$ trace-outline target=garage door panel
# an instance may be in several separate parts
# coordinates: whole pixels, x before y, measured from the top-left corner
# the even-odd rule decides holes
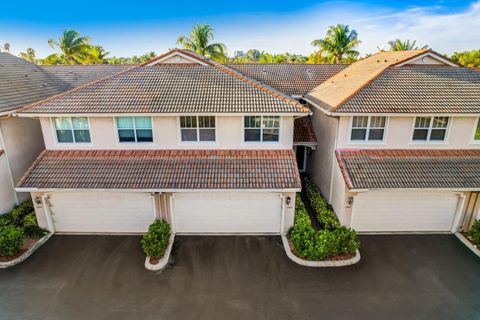
[[[176,233],[272,233],[279,234],[281,227],[281,201],[278,194],[260,194],[250,193],[246,194],[238,193],[200,193],[196,194],[176,194],[174,198],[174,216]]]
[[[135,233],[146,232],[149,226],[154,219],[154,212],[152,200],[150,194],[118,193],[106,193],[99,192],[95,193],[58,193],[50,196],[50,201],[53,221],[57,232],[114,233]]]
[[[352,227],[358,231],[397,232],[407,231],[426,232],[443,232],[450,231],[459,198],[455,194],[449,193],[417,192],[395,192],[373,192],[361,193],[355,198],[352,221]]]

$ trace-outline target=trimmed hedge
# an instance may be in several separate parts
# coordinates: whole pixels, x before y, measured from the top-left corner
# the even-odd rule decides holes
[[[8,257],[13,256],[17,254],[21,251],[25,237],[22,228],[13,226],[14,225],[7,225],[9,226],[0,227],[0,256],[4,257]]]
[[[478,220],[475,220],[470,231],[470,234],[475,245],[480,245],[480,219],[476,219]]]
[[[13,226],[22,229],[25,237],[32,238],[40,238],[49,232],[39,227],[37,221],[32,201],[26,201],[21,204],[15,207],[10,213],[4,214],[0,216],[0,227]]]
[[[171,230],[168,222],[162,219],[163,220],[156,219],[149,227],[148,233],[144,235],[141,241],[142,248],[147,256],[156,259],[160,259],[164,254],[167,247],[168,247]]]
[[[307,180],[305,184],[305,188],[306,196],[308,200],[310,205],[313,210],[320,225],[322,229],[333,230],[338,229],[341,225],[337,217],[330,204],[322,197],[318,188],[311,180]]]
[[[315,232],[311,224],[311,221],[301,197],[297,194],[296,199],[294,225],[289,231],[288,235],[293,245],[295,254],[301,258],[314,261],[325,260],[341,254],[353,254],[361,246],[357,234],[354,230],[343,227],[339,227],[333,230],[326,229]]]

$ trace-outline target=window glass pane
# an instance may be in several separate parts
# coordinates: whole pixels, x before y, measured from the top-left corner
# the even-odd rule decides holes
[[[151,129],[141,129],[136,131],[137,137],[137,142],[153,142],[153,134]]]
[[[279,128],[279,117],[277,116],[264,116],[263,119],[263,127],[266,128]]]
[[[244,136],[245,134],[245,141],[261,141],[260,137],[261,133],[261,130],[259,129],[245,129]]]
[[[366,116],[355,116],[354,118],[353,116],[352,127],[357,128],[363,128],[367,127],[368,121],[368,117]]]
[[[447,128],[448,124],[449,117],[434,117],[433,121],[432,128]]]
[[[279,141],[279,129],[264,129],[263,132],[263,141]]]
[[[122,129],[132,129],[134,128],[133,121],[133,117],[117,117],[116,120],[117,124],[117,128]]]
[[[371,117],[370,122],[370,127],[373,128],[383,128],[385,127],[386,117]]]
[[[136,129],[150,129],[152,128],[152,124],[151,117],[135,117],[134,120]]]
[[[413,140],[422,140],[426,141],[428,136],[428,129],[415,129],[413,133]]]
[[[90,135],[89,130],[74,130],[75,142],[80,143],[90,143]]]
[[[199,132],[200,137],[200,141],[215,141],[215,129],[200,129]]]
[[[196,118],[195,116],[182,116],[184,117],[180,117],[181,128],[195,128],[197,127],[197,123]]]
[[[61,130],[68,130],[72,129],[71,126],[71,124],[69,118],[61,117],[63,118],[54,118],[55,128]]]
[[[475,140],[480,140],[480,120],[479,118],[477,125],[476,131],[474,137]]]
[[[197,141],[197,129],[181,129],[181,137],[182,141]]]
[[[72,131],[70,130],[57,130],[57,141],[60,143],[74,143]]]
[[[247,128],[260,128],[261,126],[261,117],[259,116],[246,116],[245,119],[244,127]]]
[[[73,117],[72,120],[73,129],[86,130],[88,130],[89,129],[87,117]]]
[[[415,120],[415,128],[429,128],[430,124],[431,117],[417,117]]]
[[[369,134],[368,140],[374,140],[379,141],[383,140],[384,130],[385,129],[372,129],[374,128],[370,129]]]
[[[359,140],[364,141],[366,138],[366,129],[352,129],[351,136],[351,140],[353,141],[357,141]]]
[[[124,130],[118,130],[119,140],[121,142],[135,142],[135,133],[133,129],[132,130],[128,130],[122,129]]]
[[[430,140],[435,141],[441,141],[445,140],[446,133],[446,129],[432,129],[430,137]]]
[[[213,116],[199,116],[198,118],[199,128],[215,128],[215,117]]]

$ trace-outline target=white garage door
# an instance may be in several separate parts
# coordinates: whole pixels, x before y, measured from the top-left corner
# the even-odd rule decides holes
[[[450,193],[432,192],[408,192],[396,191],[382,192],[381,191],[361,193],[355,197],[352,215],[352,227],[358,231],[399,232],[403,231],[434,232],[450,231],[453,221],[458,201],[458,197],[454,194]]]
[[[281,200],[278,194],[246,193],[219,193],[197,193],[175,194],[174,199],[174,218],[175,228],[177,233],[201,233],[205,234],[224,233],[249,233],[253,234],[272,233],[279,234],[281,227]]]
[[[153,202],[150,194],[136,193],[84,192],[77,193],[55,193],[50,196],[50,202],[53,220],[56,232],[77,233],[75,232],[96,233],[133,233],[146,232],[149,225],[154,221],[154,215]]]

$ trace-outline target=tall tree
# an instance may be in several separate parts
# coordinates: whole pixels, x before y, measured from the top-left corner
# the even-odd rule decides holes
[[[53,48],[58,48],[61,52],[60,56],[64,64],[79,64],[86,63],[94,57],[94,50],[92,45],[90,45],[90,37],[84,36],[85,37],[80,36],[79,32],[72,30],[65,30],[62,35],[58,40],[50,39],[48,40],[48,44]]]
[[[193,27],[191,32],[189,36],[179,36],[177,40],[177,44],[181,45],[185,49],[193,51],[201,55],[206,56],[218,61],[222,61],[225,60],[226,54],[225,56],[226,46],[222,43],[211,43],[214,37],[214,29],[207,24],[198,24]]]
[[[32,63],[36,63],[36,54],[34,49],[32,48],[28,48],[27,47],[26,52],[20,52],[20,57],[23,59]]]
[[[427,49],[429,45],[426,45],[420,48],[416,46],[416,40],[411,41],[407,39],[408,40],[402,41],[402,40],[397,38],[397,39],[388,42],[391,51],[403,51],[410,50]]]
[[[360,43],[357,32],[354,30],[350,30],[348,25],[337,24],[336,26],[330,26],[324,39],[317,39],[312,41],[312,45],[319,48],[319,51],[321,55],[327,58],[330,63],[340,63],[348,60],[350,61],[358,58],[359,54],[355,49]]]

